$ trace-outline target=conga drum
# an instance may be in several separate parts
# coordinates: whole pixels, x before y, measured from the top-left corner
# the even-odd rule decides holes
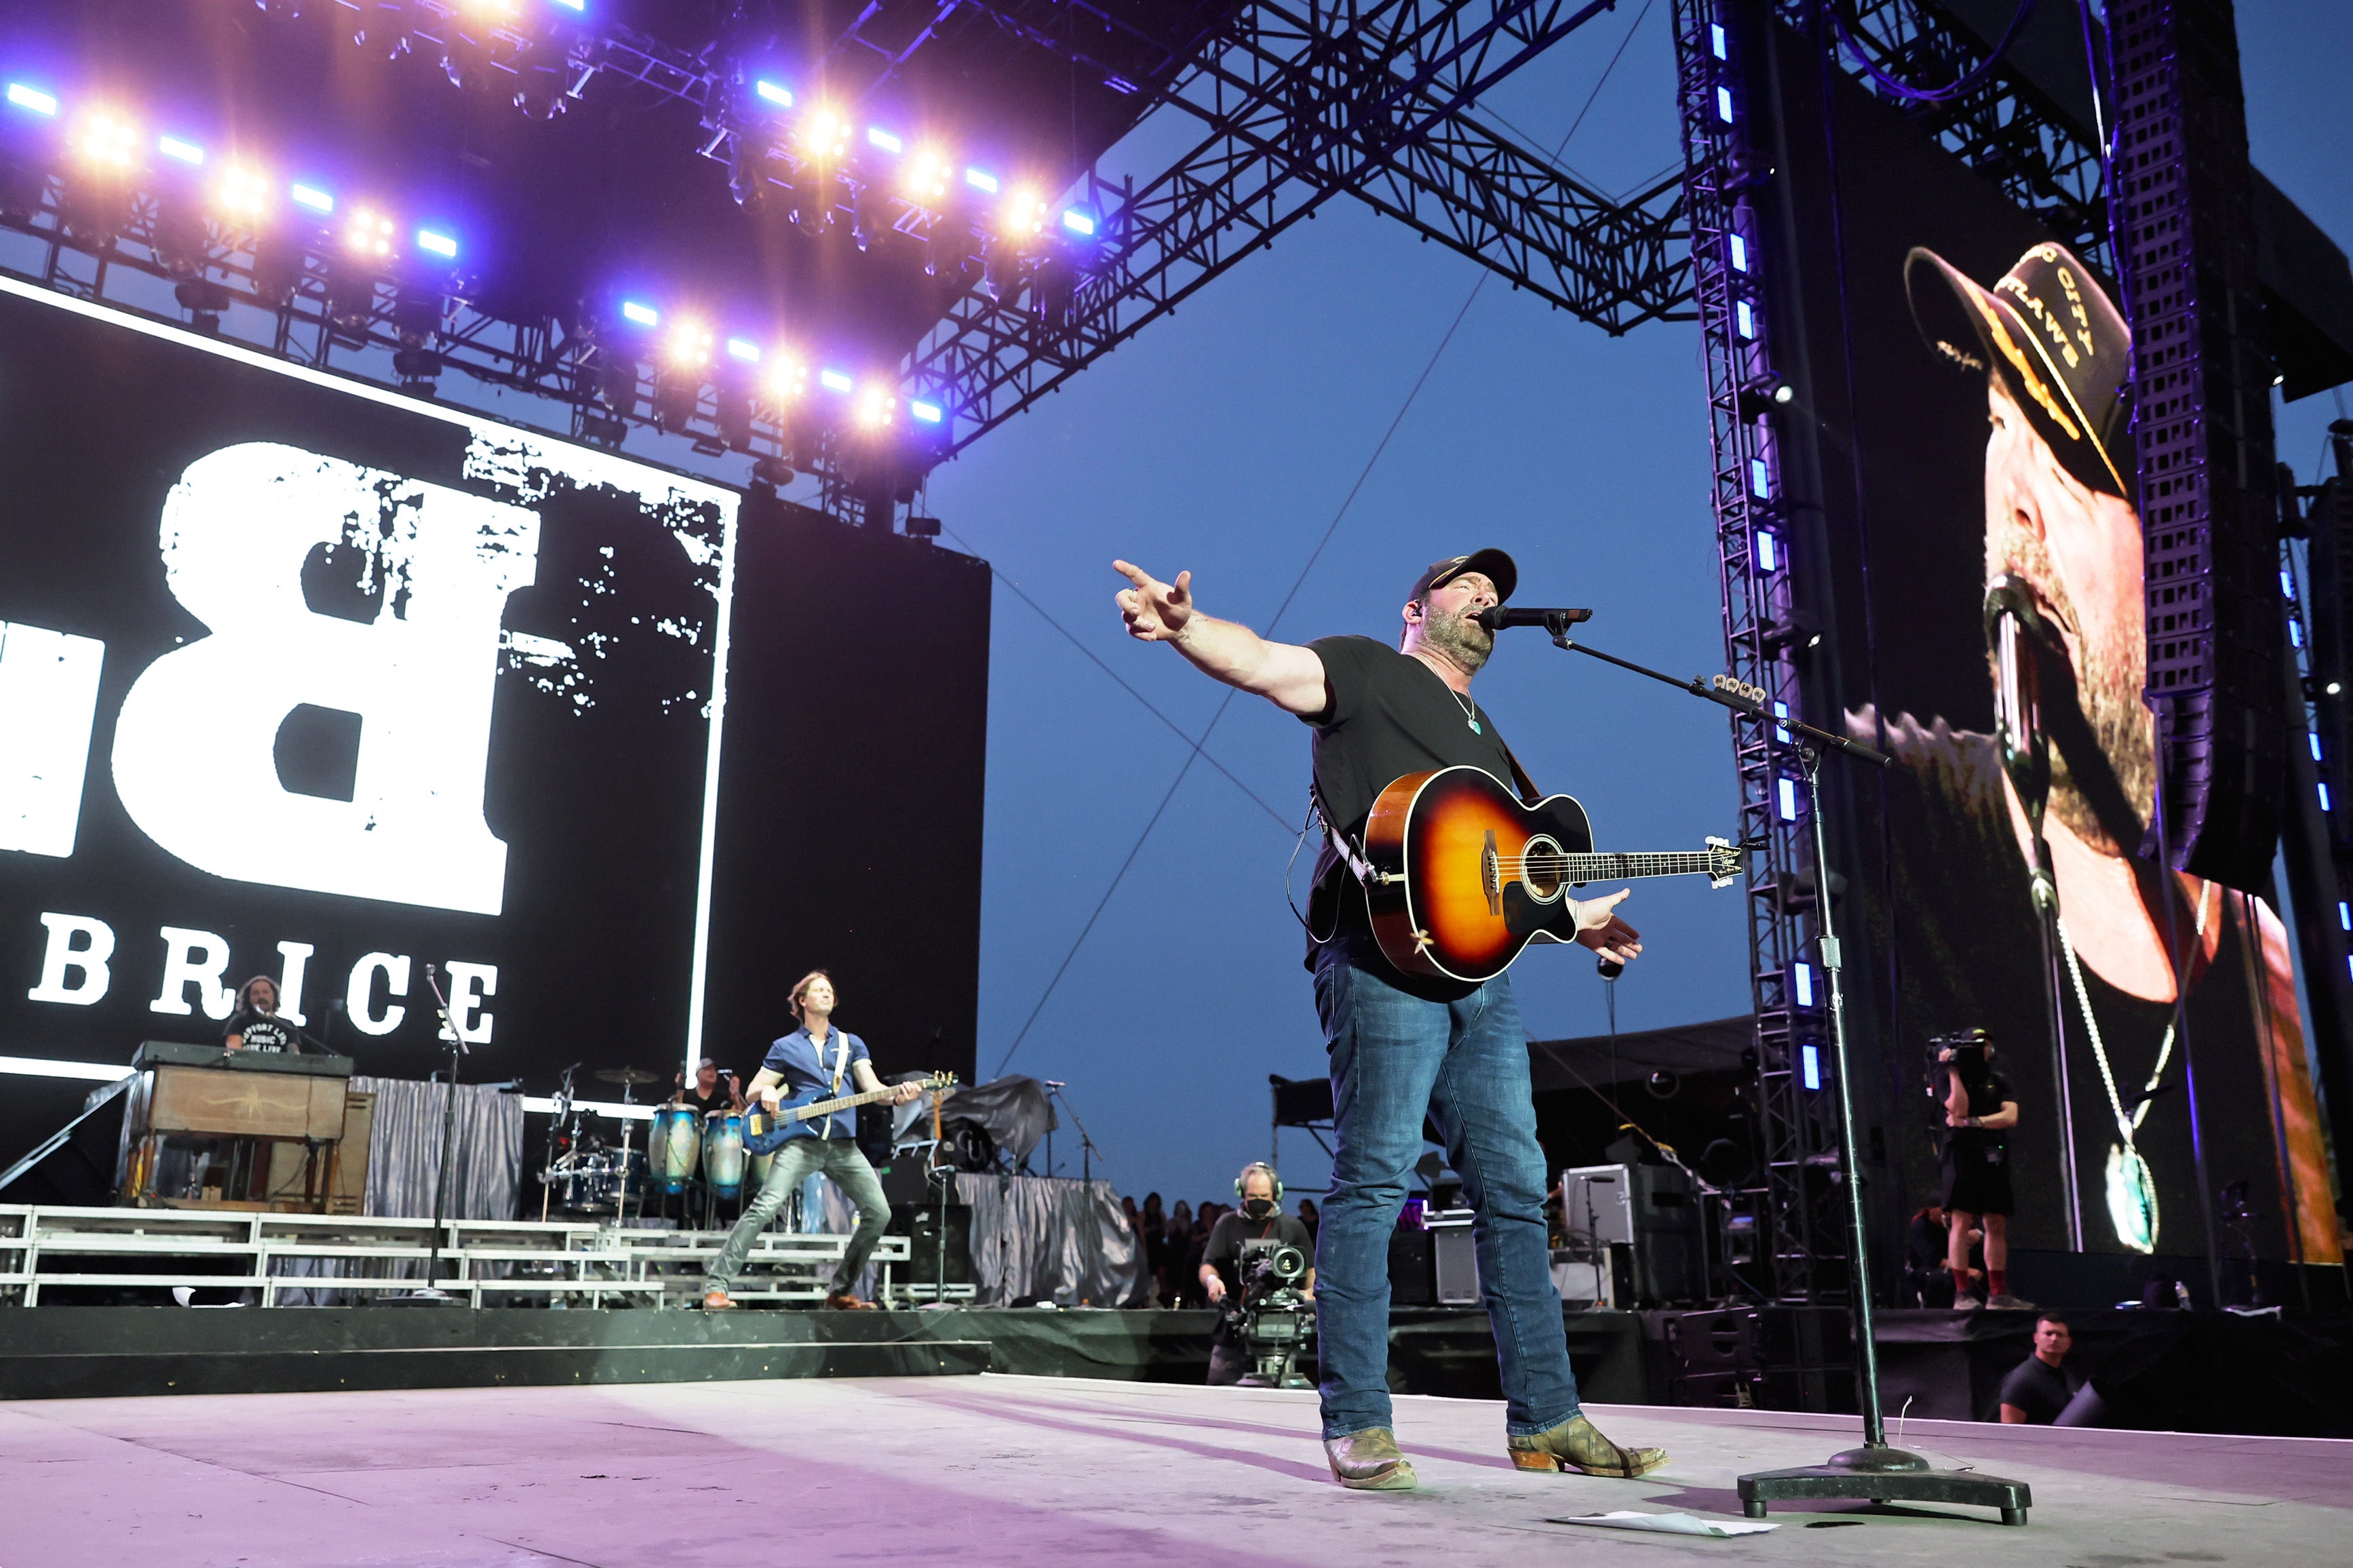
[[[667,1106],[656,1111],[648,1146],[653,1178],[667,1194],[681,1194],[695,1173],[700,1148],[700,1118],[693,1109],[684,1106]]]
[[[723,1200],[734,1200],[742,1192],[746,1159],[744,1145],[744,1119],[742,1113],[731,1111],[709,1116],[705,1121],[702,1142],[704,1178],[713,1196]]]

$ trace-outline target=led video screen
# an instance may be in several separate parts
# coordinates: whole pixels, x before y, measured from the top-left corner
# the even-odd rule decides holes
[[[1899,115],[1838,77],[1828,92],[1809,52],[1783,34],[1778,97],[1787,127],[1785,174],[1757,221],[1793,258],[1768,320],[1775,353],[1808,393],[1782,423],[1784,482],[1799,503],[1796,549],[1818,555],[1807,614],[1835,630],[1836,667],[1818,671],[1824,709],[1896,760],[1882,775],[1833,770],[1851,810],[1842,847],[1856,866],[1848,977],[1865,1006],[1863,1092],[1894,1147],[1906,1210],[1937,1201],[1945,1118],[1927,1042],[1955,1030],[1986,1029],[2021,1115],[2008,1141],[2017,1247],[2067,1247],[2063,1161],[2072,1163],[2087,1249],[2180,1256],[2206,1251],[2189,1080],[2222,1255],[2337,1262],[2340,1253],[2284,933],[2269,903],[2197,879],[2161,876],[2144,845],[2155,785],[2153,721],[2140,697],[2146,667],[2141,544],[2126,367],[2131,337],[2109,281]],[[2185,1018],[2178,1021],[2168,931],[2190,956]],[[2058,906],[2047,956],[2036,883],[2044,866]]]
[[[520,1046],[534,1066],[594,1037],[668,1074],[702,1028],[738,494],[647,465],[385,393],[0,279],[0,1054],[121,1064],[144,1037],[217,1041],[242,983],[261,974],[280,984],[286,1016],[366,1072],[422,1078],[438,1058],[435,983],[475,1053]]]

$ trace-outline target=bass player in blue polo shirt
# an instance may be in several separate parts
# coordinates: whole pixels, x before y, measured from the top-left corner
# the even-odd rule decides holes
[[[704,1284],[705,1310],[732,1310],[728,1289],[741,1270],[754,1240],[796,1188],[811,1173],[822,1172],[839,1186],[859,1212],[858,1223],[828,1289],[825,1304],[829,1310],[871,1308],[851,1290],[892,1215],[877,1175],[855,1142],[856,1113],[847,1111],[794,1124],[757,1196],[739,1218]],[[774,1043],[749,1088],[750,1097],[773,1113],[784,1102],[805,1104],[858,1092],[885,1093],[862,1039],[830,1025],[837,995],[828,973],[817,969],[802,978],[790,993],[790,1003],[802,1026]],[[913,1100],[923,1091],[918,1083],[898,1085],[895,1100]]]

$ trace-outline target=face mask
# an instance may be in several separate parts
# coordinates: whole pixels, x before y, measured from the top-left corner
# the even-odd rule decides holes
[[[1271,1198],[1253,1197],[1243,1201],[1242,1211],[1246,1216],[1254,1220],[1261,1220],[1271,1216],[1276,1211],[1276,1205]]]

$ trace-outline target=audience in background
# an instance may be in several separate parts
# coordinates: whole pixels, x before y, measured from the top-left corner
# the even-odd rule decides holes
[[[1311,1252],[1314,1239],[1317,1234],[1320,1222],[1320,1215],[1316,1205],[1312,1199],[1302,1197],[1297,1205],[1297,1216],[1308,1232],[1311,1241]]]

